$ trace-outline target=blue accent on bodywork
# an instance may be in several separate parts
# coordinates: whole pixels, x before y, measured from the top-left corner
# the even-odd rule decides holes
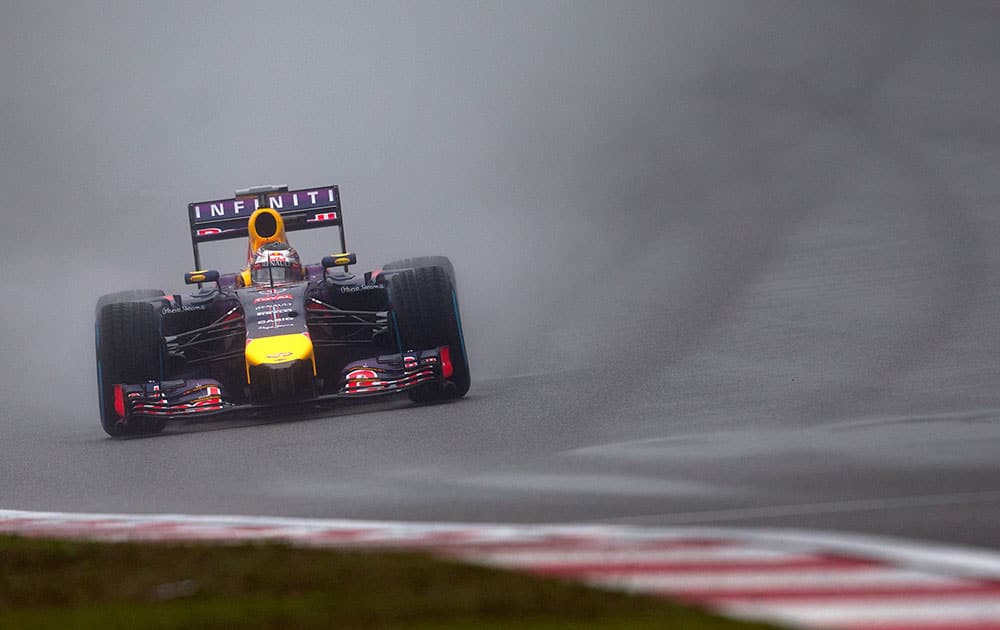
[[[399,331],[398,322],[395,311],[392,283],[391,282],[387,284],[387,295],[390,307],[390,313],[394,335],[397,346],[400,356],[400,361],[406,363],[403,357],[404,351]]]
[[[453,309],[459,333],[462,355],[468,365],[468,358],[465,345],[464,334],[458,305],[456,292],[452,289],[451,296],[452,294]]]
[[[403,358],[404,351],[401,340],[401,337],[399,333],[398,325],[396,315],[394,311],[392,311],[392,321],[394,333],[397,345],[400,355],[400,360],[404,362],[406,361]]]

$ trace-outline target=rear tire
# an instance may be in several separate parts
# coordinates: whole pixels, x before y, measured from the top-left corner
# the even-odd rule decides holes
[[[98,375],[99,399],[102,426],[109,435],[116,437],[120,436],[159,433],[164,427],[167,420],[159,418],[131,418],[127,424],[120,423],[114,404],[113,385],[117,383],[137,384],[161,378],[162,341],[159,326],[159,315],[154,304],[141,302],[112,302],[102,306],[98,312],[96,324],[96,348]]]
[[[456,292],[447,269],[438,265],[407,270],[393,275],[389,281],[389,293],[396,329],[404,350],[419,350],[448,345],[453,372],[445,386],[437,382],[425,384],[409,391],[410,398],[417,402],[433,402],[458,398],[467,394],[471,384],[469,365],[466,353]]]

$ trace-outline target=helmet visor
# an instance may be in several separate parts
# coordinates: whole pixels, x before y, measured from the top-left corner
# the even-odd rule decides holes
[[[254,284],[262,284],[294,282],[301,279],[301,267],[297,265],[285,263],[263,262],[254,265],[252,271],[252,280]]]

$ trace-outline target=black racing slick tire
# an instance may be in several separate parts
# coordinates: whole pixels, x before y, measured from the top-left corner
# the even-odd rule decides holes
[[[456,291],[446,268],[438,266],[414,268],[392,275],[389,280],[389,294],[396,330],[404,350],[425,349],[448,345],[452,366],[452,374],[446,383],[429,383],[408,391],[410,398],[417,402],[434,402],[459,398],[467,393],[471,384],[470,370],[464,340]]]
[[[150,298],[163,297],[165,292],[159,289],[136,289],[134,290],[126,290],[104,295],[98,299],[95,314],[100,313],[101,309],[108,304],[129,302],[136,301],[142,301]]]
[[[126,422],[122,422],[115,407],[113,386],[117,383],[137,384],[161,378],[162,339],[160,333],[158,309],[152,303],[140,302],[112,302],[101,307],[97,315],[96,327],[96,347],[100,411],[102,427],[112,437],[158,433],[165,427],[165,419],[133,418]]]
[[[416,257],[406,258],[391,262],[383,266],[383,271],[394,271],[406,269],[414,269],[424,267],[441,267],[445,269],[453,285],[457,290],[457,282],[454,267],[451,261],[446,256],[420,256]]]

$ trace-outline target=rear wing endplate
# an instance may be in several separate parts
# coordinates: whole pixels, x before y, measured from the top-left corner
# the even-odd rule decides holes
[[[199,247],[201,243],[249,237],[248,223],[251,214],[258,208],[267,207],[274,209],[281,215],[287,232],[324,227],[339,227],[341,251],[346,251],[346,244],[338,185],[296,190],[289,190],[287,186],[260,186],[236,191],[234,198],[188,203],[189,223],[196,270],[201,268]]]

